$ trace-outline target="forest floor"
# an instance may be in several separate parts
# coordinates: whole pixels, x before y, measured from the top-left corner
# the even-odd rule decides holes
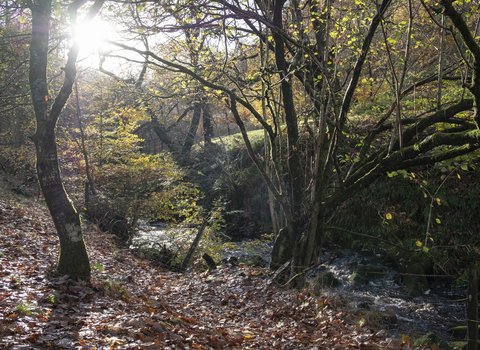
[[[209,272],[184,274],[168,271],[145,260],[138,259],[127,250],[119,249],[108,235],[101,232],[92,224],[85,225],[84,234],[93,269],[91,283],[70,281],[67,276],[52,277],[58,253],[58,242],[51,218],[44,206],[31,200],[25,201],[14,197],[0,199],[0,348],[13,349],[301,349],[383,349],[410,348],[409,340],[402,341],[389,337],[387,333],[365,323],[361,315],[338,309],[333,300],[306,295],[296,290],[287,290],[268,284],[266,270],[242,266],[223,268]]]

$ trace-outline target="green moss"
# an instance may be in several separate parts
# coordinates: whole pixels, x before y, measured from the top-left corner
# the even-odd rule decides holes
[[[286,229],[281,229],[277,237],[271,256],[270,268],[275,269],[281,266],[288,260],[291,258],[293,251],[293,245],[289,238],[288,233]]]
[[[90,281],[90,269],[88,253],[87,253],[84,241],[83,240],[75,242],[62,242],[56,273],[60,275],[69,275],[73,279],[78,279],[86,281]]]

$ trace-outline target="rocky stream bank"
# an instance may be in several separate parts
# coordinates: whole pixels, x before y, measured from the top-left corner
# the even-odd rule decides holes
[[[336,246],[331,246],[324,249],[320,264],[308,272],[307,277],[309,284],[308,291],[314,294],[329,297],[344,308],[354,311],[361,315],[364,321],[374,323],[384,328],[390,334],[400,338],[404,335],[415,338],[428,334],[431,342],[443,340],[449,342],[464,340],[465,334],[460,327],[465,325],[465,287],[454,284],[452,279],[447,277],[433,277],[429,274],[431,267],[424,265],[421,260],[401,253],[394,249],[387,254],[374,253],[370,251],[344,250]],[[156,227],[139,233],[132,241],[132,248],[144,251],[163,249],[167,251],[177,251],[183,244],[184,248],[193,239],[186,229]],[[251,264],[267,266],[270,258],[271,243],[254,244],[251,240],[229,245],[223,252],[225,264],[241,262]]]

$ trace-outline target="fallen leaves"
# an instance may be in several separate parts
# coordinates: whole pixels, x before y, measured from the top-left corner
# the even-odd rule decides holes
[[[374,331],[358,324],[358,319],[331,307],[326,300],[267,285],[264,270],[242,266],[215,270],[210,273],[190,273],[182,274],[164,270],[115,247],[106,235],[86,226],[84,230],[93,269],[91,283],[73,282],[66,276],[54,278],[50,274],[57,258],[58,244],[53,225],[44,208],[37,206],[25,210],[0,202],[0,212],[2,216],[0,255],[0,347],[33,346],[37,349],[63,349],[67,348],[98,349],[294,349],[302,348],[319,349],[376,349],[382,337],[377,338]]]

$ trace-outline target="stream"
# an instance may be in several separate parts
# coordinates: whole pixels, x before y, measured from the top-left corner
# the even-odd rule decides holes
[[[459,340],[453,338],[449,329],[456,326],[466,325],[465,316],[465,303],[466,287],[446,285],[431,289],[421,296],[411,297],[405,287],[395,283],[395,278],[400,272],[383,264],[381,256],[368,251],[339,250],[334,247],[324,249],[322,261],[331,259],[327,265],[322,265],[318,268],[309,272],[308,276],[312,278],[325,270],[330,270],[341,285],[323,290],[324,294],[337,298],[341,297],[347,300],[348,307],[366,314],[373,311],[387,311],[396,315],[396,322],[392,322],[388,328],[389,333],[399,336],[413,334],[425,334],[429,332],[433,332],[448,341]],[[353,273],[364,269],[371,271],[380,271],[377,277],[354,284],[349,280]]]
[[[320,293],[336,303],[343,308],[353,310],[364,314],[366,319],[369,315],[378,315],[379,311],[394,315],[394,320],[389,320],[386,328],[390,334],[397,336],[417,334],[435,333],[447,341],[462,340],[453,338],[449,328],[465,325],[465,299],[466,287],[460,287],[446,284],[429,290],[423,295],[416,297],[409,296],[406,288],[394,282],[399,272],[383,263],[380,255],[367,251],[343,250],[337,247],[328,247],[323,249],[322,261],[326,262],[307,272],[307,280],[312,282],[316,276],[327,271],[332,272],[338,284],[334,287],[321,287]],[[167,226],[158,226],[153,228],[143,227],[133,239],[131,248],[157,248],[163,245],[174,251],[187,248],[195,235],[197,229],[171,228]],[[251,241],[245,241],[227,245],[223,252],[225,258],[235,257],[239,258],[255,255],[261,256],[267,267],[273,243],[263,243],[257,246]],[[365,279],[351,281],[351,275],[363,269],[370,271],[378,271],[378,275]]]

